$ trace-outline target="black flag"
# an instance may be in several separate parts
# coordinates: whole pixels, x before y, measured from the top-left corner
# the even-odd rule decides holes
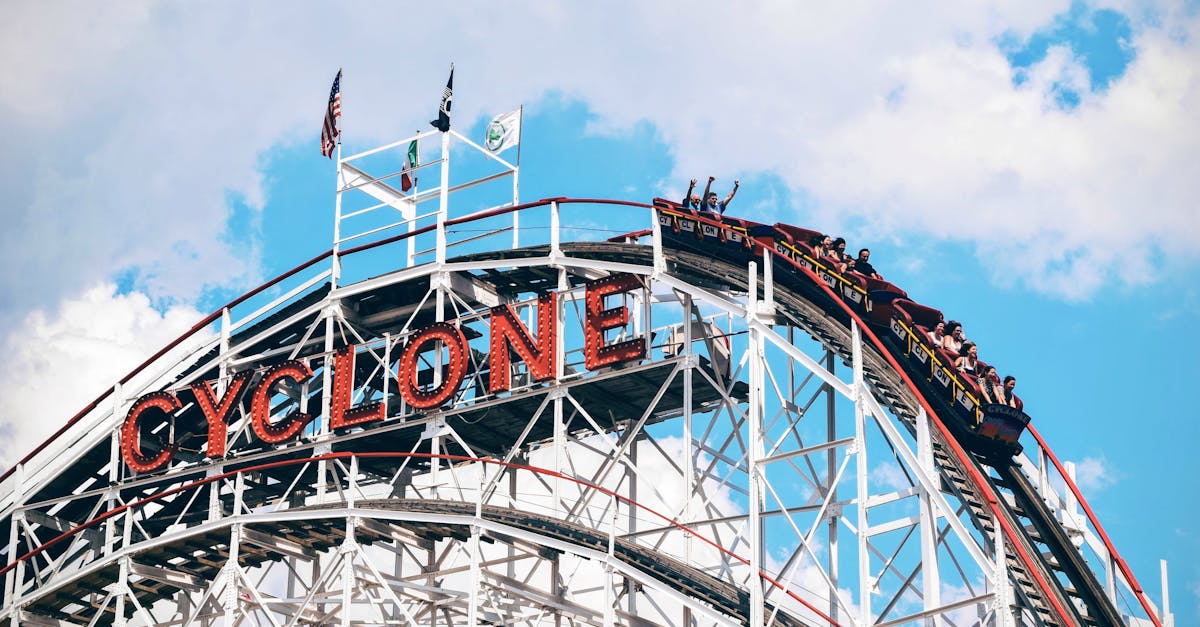
[[[443,132],[448,132],[450,128],[450,118],[449,116],[452,104],[452,88],[454,67],[451,63],[450,75],[445,88],[442,98],[437,119],[430,122],[432,126]]]

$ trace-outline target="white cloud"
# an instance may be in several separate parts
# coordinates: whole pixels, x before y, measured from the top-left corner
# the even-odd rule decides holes
[[[1101,457],[1086,457],[1075,463],[1075,482],[1085,494],[1092,493],[1116,484],[1119,479],[1119,474],[1102,455]]]
[[[899,464],[894,461],[888,461],[872,467],[870,473],[870,480],[880,486],[885,487],[894,491],[901,491],[909,489],[913,487],[913,482],[909,475],[906,474]]]
[[[118,294],[114,285],[105,283],[92,287],[78,297],[67,300],[57,312],[37,310],[29,314],[6,339],[3,347],[6,359],[0,362],[0,386],[5,392],[0,398],[0,466],[7,468],[43,441],[79,410],[139,364],[145,357],[174,339],[202,317],[200,313],[190,308],[178,306],[161,313],[155,310],[146,296],[140,293]]]
[[[1040,289],[1083,298],[1113,276],[1131,284],[1154,280],[1154,252],[1192,261],[1197,254],[1200,121],[1191,113],[1198,98],[1196,20],[1167,12],[1159,24],[1139,24],[1131,43],[1138,57],[1105,94],[1087,93],[1073,112],[1058,110],[1047,93],[1055,83],[1082,84],[1082,68],[1066,50],[1052,51],[1019,87],[994,42],[1002,33],[1024,37],[1067,8],[1068,3],[988,3],[950,7],[916,6],[877,7],[702,3],[686,10],[655,4],[537,6],[519,11],[479,3],[423,8],[355,5],[352,10],[314,3],[282,14],[270,7],[239,7],[237,13],[141,0],[102,7],[50,2],[5,3],[0,52],[13,61],[0,100],[0,126],[9,140],[0,181],[9,192],[1,262],[15,270],[0,280],[1,310],[16,316],[128,270],[153,299],[193,299],[205,286],[245,284],[259,278],[257,233],[227,234],[231,193],[256,212],[266,195],[259,159],[271,146],[314,144],[321,106],[334,67],[344,64],[347,141],[361,146],[398,135],[427,120],[450,58],[458,62],[455,119],[471,120],[503,103],[534,102],[550,93],[588,103],[594,132],[624,131],[640,120],[650,120],[677,157],[677,179],[713,172],[727,180],[741,173],[770,173],[813,200],[813,216],[778,216],[832,229],[849,220],[873,240],[911,228],[933,237],[973,241],[992,266]]]

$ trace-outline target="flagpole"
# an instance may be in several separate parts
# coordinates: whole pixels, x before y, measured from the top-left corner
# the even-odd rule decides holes
[[[439,210],[437,220],[436,262],[440,265],[445,263],[446,255],[446,240],[445,223],[447,219],[448,207],[449,170],[450,158],[450,132],[442,132],[441,141],[442,156],[441,171],[441,181],[439,193]]]
[[[413,164],[411,175],[413,180],[412,187],[412,215],[408,219],[408,232],[410,233],[414,231],[416,227],[416,198],[418,194],[418,183],[419,179],[416,173],[419,166],[419,156],[420,152],[419,145],[420,130],[418,129],[416,133],[417,153],[418,157]],[[406,267],[413,267],[415,260],[415,238],[410,236],[407,243],[407,263]]]
[[[343,68],[339,67],[337,76],[338,84],[339,113],[334,120],[335,137],[336,141],[335,152],[335,213],[334,236],[331,275],[331,289],[336,289],[340,277],[340,225],[342,218],[341,170],[342,166],[342,128],[340,111],[341,107],[341,79],[343,75]]]
[[[518,150],[516,164],[513,171],[513,206],[519,205],[519,177],[521,146],[521,135],[523,132],[523,104],[519,106],[518,125]],[[513,249],[519,248],[519,211],[513,211]]]

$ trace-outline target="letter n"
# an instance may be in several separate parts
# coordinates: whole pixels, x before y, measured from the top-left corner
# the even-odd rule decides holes
[[[549,292],[538,297],[537,330],[536,343],[510,306],[506,304],[491,308],[489,367],[490,373],[489,392],[494,393],[510,389],[510,349],[525,363],[533,380],[541,381],[553,378],[556,374],[557,342],[557,293]]]

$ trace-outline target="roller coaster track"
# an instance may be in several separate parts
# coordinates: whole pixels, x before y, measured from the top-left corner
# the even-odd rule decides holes
[[[795,265],[819,289],[826,292],[831,301],[842,305],[840,313],[852,317],[871,339],[876,352],[864,364],[865,375],[878,394],[915,434],[918,406],[924,407],[942,428],[934,438],[934,458],[943,479],[969,508],[973,522],[994,542],[999,537],[1005,544],[1006,561],[1014,582],[1029,606],[1035,609],[1041,622],[1047,625],[1114,625],[1122,623],[1115,608],[1103,594],[1097,582],[1025,476],[1013,465],[999,465],[999,477],[990,476],[983,461],[973,457],[957,443],[937,413],[870,329],[869,325],[841,301],[820,278],[806,268]],[[831,311],[813,308],[813,303],[795,297],[794,293],[785,290],[775,297],[793,319],[814,337],[848,361],[850,357],[849,328],[831,323]],[[1081,599],[1092,613],[1100,613],[1098,618],[1078,610],[1069,600],[1073,596]],[[1050,553],[1071,567],[1064,567],[1043,557],[1039,545],[1047,547]],[[1002,498],[1002,489],[1011,485],[1013,498]],[[1061,584],[1056,574],[1062,574],[1075,588]],[[1001,520],[1002,532],[997,536],[994,522]]]
[[[994,520],[1000,520],[1007,564],[1024,599],[1036,610],[1039,620],[1048,625],[1118,625],[1124,623],[1113,602],[1106,596],[1100,583],[1026,475],[1015,464],[990,462],[968,453],[953,437],[947,421],[942,420],[924,394],[864,319],[844,302],[815,272],[778,253],[769,242],[759,242],[759,247],[809,280],[804,288],[822,291],[827,298],[822,314],[840,314],[854,320],[869,338],[879,360],[867,360],[866,375],[882,398],[892,401],[891,408],[915,434],[914,410],[899,400],[906,392],[926,410],[939,427],[934,456],[943,478],[969,508],[974,522],[993,542],[997,537]],[[816,331],[815,316],[800,314],[801,304],[792,300],[789,308],[814,337],[836,350],[847,360],[850,352],[844,342],[839,343],[830,330]],[[1085,509],[1130,582],[1144,609],[1156,625],[1161,625],[1125,562],[1120,559],[1086,502]],[[1079,491],[1054,458],[1075,496],[1083,501]],[[1049,450],[1044,441],[1033,431],[1041,448]],[[786,293],[775,297],[784,303],[790,301]],[[701,219],[720,229],[718,222]]]
[[[1022,603],[1039,625],[1117,625],[1123,622],[1119,612],[1032,483],[1017,465],[979,458],[966,451],[955,438],[944,407],[931,400],[872,327],[809,270],[775,254],[770,245],[763,247],[777,266],[791,266],[792,274],[777,272],[776,284],[787,287],[774,293],[782,316],[848,362],[852,358],[855,330],[865,338],[863,374],[878,399],[915,435],[922,411],[933,421],[934,462],[947,489],[965,505],[971,521],[988,542],[1003,543],[1005,564]],[[392,500],[357,503],[358,508],[444,514],[459,522],[448,525],[461,530],[474,515],[511,529],[533,531],[562,542],[599,551],[610,541],[606,534],[561,521],[486,506],[478,512],[464,510],[462,503]],[[624,541],[617,540],[622,559],[661,581],[679,581],[681,589],[730,616],[747,617],[748,593]],[[661,250],[668,272],[686,281],[748,290],[744,267],[682,250]],[[653,267],[656,253],[653,247],[611,243],[561,244],[561,252],[580,258],[613,260]],[[200,322],[121,380],[123,385],[170,350],[213,323],[226,310],[334,255],[330,250],[237,299]],[[1068,487],[1075,492],[1150,619],[1159,624],[1144,594],[1068,476]],[[0,575],[9,575],[18,564],[84,531],[108,515],[104,514],[71,529],[23,555],[10,555]],[[66,586],[34,595],[50,615],[69,598],[77,598],[87,588],[73,589]],[[449,226],[551,203],[600,203],[612,201],[553,199],[506,208],[445,223]],[[548,246],[474,255],[472,259],[510,259],[547,254]],[[332,546],[335,531],[317,524],[304,531],[316,546]],[[340,253],[349,255],[431,231],[426,228]],[[54,437],[59,437],[111,395],[111,389],[70,420]],[[802,624],[781,610],[776,619],[787,625]],[[17,465],[29,464],[46,447],[43,443]],[[180,553],[165,551],[162,560],[172,558],[177,566]],[[622,202],[625,206],[651,208],[646,204]],[[0,476],[1,486],[17,467]],[[11,517],[11,504],[5,504],[5,517]],[[160,593],[168,595],[173,588],[165,585]],[[197,562],[195,572],[209,567]]]
[[[310,550],[332,547],[344,538],[344,517],[368,515],[387,524],[368,527],[361,541],[367,544],[401,530],[427,540],[470,535],[468,528],[483,521],[495,524],[488,529],[494,541],[509,541],[509,534],[524,531],[553,554],[565,546],[601,559],[606,552],[629,567],[706,604],[727,617],[748,617],[749,592],[659,553],[597,529],[522,510],[444,500],[391,498],[335,502],[318,506],[293,508],[290,520],[263,530]],[[551,470],[454,455],[433,456],[419,453],[334,453],[245,468],[225,475],[209,477],[141,499],[60,534],[21,558],[29,559],[105,522],[119,513],[183,494],[190,494],[210,484],[243,473],[252,473],[329,460],[401,460],[414,459],[495,464],[578,482]],[[186,573],[196,580],[215,579],[221,570],[208,561],[182,562],[177,558],[190,555],[191,547],[208,546],[214,556],[228,552],[228,527],[238,521],[254,529],[255,516],[229,517],[217,524],[193,528],[184,534],[164,533],[163,540],[149,543],[139,550],[139,567]],[[115,575],[116,563],[101,569],[92,569],[43,588],[26,600],[34,610],[67,619],[82,618],[61,613],[58,609],[92,591],[87,582],[96,578]],[[143,591],[164,599],[182,587],[178,581],[162,581],[143,584]],[[287,551],[252,550],[246,558],[248,564],[287,557]],[[252,510],[286,495],[258,492],[258,501],[244,504]],[[805,626],[785,612],[776,612],[776,621],[785,627]],[[677,527],[668,517],[633,502],[629,504]],[[743,563],[747,561],[710,542],[712,547]],[[616,493],[591,485],[615,498],[629,502]],[[802,605],[806,601],[792,594]]]

